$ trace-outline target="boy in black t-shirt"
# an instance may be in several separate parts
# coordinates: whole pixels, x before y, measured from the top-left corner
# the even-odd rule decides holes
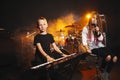
[[[36,47],[35,57],[35,61],[33,62],[36,62],[32,65],[37,65],[47,62],[51,62],[55,60],[57,58],[58,58],[57,56],[56,58],[56,54],[58,57],[58,54],[60,58],[61,57],[64,56],[62,57],[67,57],[67,55],[62,52],[57,46],[55,43],[54,39],[52,35],[52,34],[47,33],[47,30],[46,32],[48,25],[46,18],[42,17],[40,17],[37,21],[37,28],[39,29],[40,33],[37,34],[34,38],[34,44]],[[48,77],[54,80],[56,79],[57,80],[54,73],[51,73],[51,71],[49,72],[46,70],[44,70],[44,72],[43,70],[40,78],[42,78],[44,80],[48,80],[47,76],[49,73],[50,77]],[[50,49],[51,47],[52,46],[55,52],[56,53],[52,53]]]
[[[41,64],[42,63],[54,61],[56,59],[52,56],[54,55],[52,54],[50,49],[50,45],[52,45],[54,50],[60,54],[60,55],[65,57],[68,56],[63,53],[62,52],[56,45],[53,37],[52,34],[47,33],[47,30],[46,32],[48,25],[46,18],[42,17],[38,19],[37,24],[37,28],[39,29],[40,33],[35,36],[34,39],[34,44],[36,47],[35,59],[37,60],[38,64]]]

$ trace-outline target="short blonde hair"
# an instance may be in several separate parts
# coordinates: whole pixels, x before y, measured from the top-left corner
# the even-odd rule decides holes
[[[45,20],[47,23],[47,19],[44,17],[40,17],[39,19],[38,17],[37,24],[37,29],[39,26],[39,20]]]

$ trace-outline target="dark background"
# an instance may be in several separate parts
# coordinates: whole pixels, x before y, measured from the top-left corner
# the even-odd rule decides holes
[[[0,5],[0,27],[2,27],[10,31],[12,31],[20,27],[25,27],[29,26],[33,24],[35,24],[36,20],[41,16],[44,16],[49,20],[55,19],[61,16],[63,16],[70,13],[73,13],[77,15],[81,15],[85,12],[95,10],[105,15],[107,22],[107,28],[109,33],[109,37],[108,39],[111,45],[112,42],[112,45],[118,45],[120,44],[119,33],[120,35],[119,27],[120,23],[119,22],[120,15],[120,10],[119,5],[117,1],[109,0],[110,1],[100,0],[33,0],[27,1],[17,0],[1,0]]]
[[[15,73],[21,72],[21,68],[28,68],[32,60],[34,55],[31,53],[34,53],[32,42],[29,42],[32,40],[27,39],[24,37],[25,39],[22,38],[22,34],[16,37],[21,37],[15,39],[19,42],[16,42],[12,39],[10,39],[11,35],[10,34],[6,32],[7,31],[12,32],[13,32],[17,29],[26,28],[32,25],[36,25],[36,21],[40,16],[44,16],[49,20],[53,20],[58,18],[59,17],[72,13],[76,15],[82,16],[84,13],[95,10],[102,14],[104,14],[106,19],[107,37],[107,44],[113,51],[113,53],[115,53],[119,55],[120,49],[119,50],[120,44],[120,25],[119,18],[120,20],[120,13],[119,2],[118,2],[114,0],[1,0],[0,3],[0,28],[4,28],[6,31],[5,32],[0,31],[1,32],[0,35],[0,77],[2,74],[3,80],[8,80],[6,76],[8,76],[9,78],[10,75],[15,76],[14,78],[19,76]]]

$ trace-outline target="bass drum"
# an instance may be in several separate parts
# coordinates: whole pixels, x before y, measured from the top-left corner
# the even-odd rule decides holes
[[[68,36],[65,41],[65,48],[64,46],[65,50],[69,51],[70,54],[74,52],[74,41],[75,37],[73,36]]]

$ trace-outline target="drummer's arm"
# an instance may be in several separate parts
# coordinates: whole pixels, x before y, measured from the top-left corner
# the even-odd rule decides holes
[[[45,52],[42,47],[40,43],[37,43],[36,46],[40,52],[45,58],[46,56],[46,58],[48,62],[53,61],[55,60],[46,53]]]
[[[55,43],[52,43],[54,50],[56,51],[61,55],[65,57],[68,56],[62,52]]]

